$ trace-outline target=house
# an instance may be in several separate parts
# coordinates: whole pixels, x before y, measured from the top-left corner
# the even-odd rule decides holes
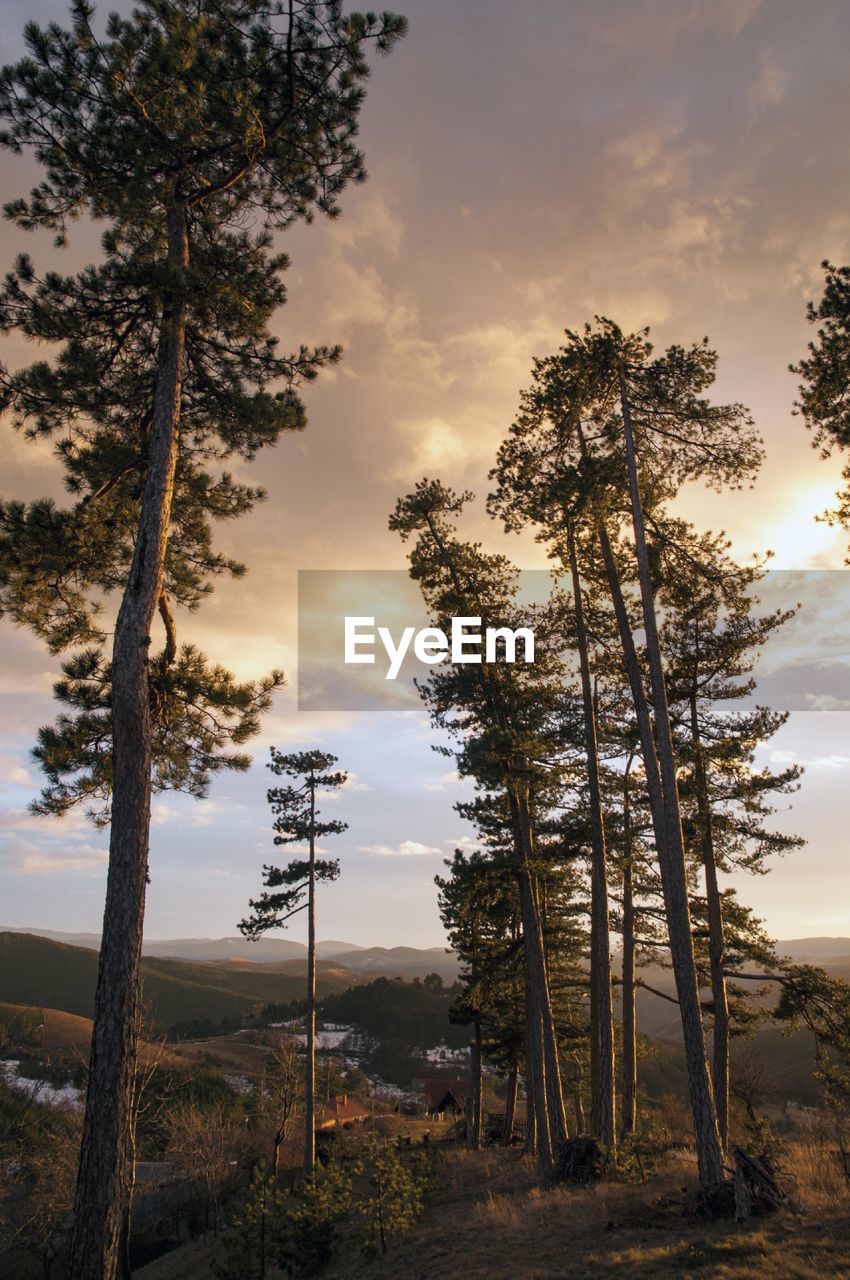
[[[349,1099],[348,1095],[336,1096],[328,1102],[317,1104],[316,1109],[316,1131],[327,1131],[338,1127],[346,1127],[354,1123],[362,1122],[369,1118],[369,1111],[359,1103],[353,1100]]]
[[[424,1095],[424,1103],[426,1115],[451,1116],[463,1113],[466,1107],[468,1092],[468,1083],[465,1079],[450,1078],[425,1079],[419,1082]]]

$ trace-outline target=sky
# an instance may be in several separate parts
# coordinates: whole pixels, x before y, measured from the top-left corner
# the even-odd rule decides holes
[[[604,313],[627,329],[649,324],[657,347],[709,337],[720,355],[715,397],[747,403],[765,440],[768,455],[755,491],[733,495],[688,488],[678,508],[700,526],[726,530],[740,559],[771,548],[778,570],[836,570],[822,580],[841,584],[847,535],[814,521],[835,490],[841,463],[821,460],[792,410],[797,380],[788,370],[811,337],[804,308],[822,289],[821,259],[850,262],[850,140],[846,80],[850,9],[842,0],[547,0],[410,0],[408,38],[374,67],[360,129],[370,180],[343,196],[343,216],[286,234],[288,302],[274,323],[284,345],[342,342],[344,359],[305,393],[310,426],[238,474],[267,488],[269,500],[218,536],[218,546],[248,564],[247,578],[221,585],[198,615],[178,617],[178,633],[246,678],[283,666],[288,682],[253,745],[255,764],[247,775],[218,778],[204,802],[162,795],[154,803],[146,933],[156,937],[232,935],[273,851],[266,794],[268,747],[329,749],[354,776],[346,792],[325,807],[350,825],[333,843],[343,875],[321,894],[319,934],[363,945],[441,945],[433,878],[455,846],[472,841],[452,806],[469,791],[439,754],[423,709],[386,711],[298,711],[296,586],[298,570],[402,569],[405,551],[386,523],[396,499],[426,473],[479,495],[464,528],[526,568],[542,568],[545,556],[529,536],[506,538],[483,515],[487,476],[535,357],[554,352],[564,331]],[[54,824],[26,813],[41,783],[28,755],[38,726],[50,720],[57,662],[26,634],[0,622],[0,924],[86,931],[100,928],[107,841],[79,816]],[[766,876],[734,882],[776,937],[850,934],[850,871],[843,838],[850,818],[850,693],[797,698],[787,724],[765,749],[764,760],[803,762],[803,786],[778,823],[809,841]],[[29,444],[0,421],[3,496],[61,495],[60,472],[48,448]],[[24,248],[41,264],[77,267],[97,255],[97,234],[80,224],[62,255],[44,238],[0,225],[0,266]],[[64,21],[66,4],[53,0],[4,0],[0,62],[20,57],[24,21]],[[812,662],[848,667],[850,650],[839,612],[813,615],[820,643]],[[30,160],[1,155],[3,198],[27,191],[36,173]],[[34,356],[17,338],[2,339],[0,357],[12,367]]]

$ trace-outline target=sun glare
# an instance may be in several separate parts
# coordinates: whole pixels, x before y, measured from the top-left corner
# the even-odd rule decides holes
[[[775,553],[770,566],[774,569],[815,569],[842,568],[846,552],[847,536],[843,530],[829,525],[818,518],[825,512],[836,507],[836,486],[834,480],[808,486],[794,496],[788,495],[787,500],[772,513],[772,517],[766,527],[763,544]]]

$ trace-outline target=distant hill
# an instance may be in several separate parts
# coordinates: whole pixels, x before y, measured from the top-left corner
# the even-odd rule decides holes
[[[280,937],[266,937],[251,943],[240,935],[219,938],[144,939],[143,950],[145,956],[167,958],[196,962],[242,961],[252,965],[268,966],[306,959],[306,947],[302,942]],[[437,972],[448,982],[457,975],[457,958],[443,947],[419,949],[408,947],[364,947],[341,940],[324,940],[317,943],[317,952],[320,958],[334,961],[346,969],[376,976],[383,974],[424,977],[428,972]],[[796,961],[822,964],[835,973],[834,963],[845,961],[850,973],[850,937],[815,937],[779,940],[776,944],[778,954],[791,957]],[[0,931],[42,937],[73,946],[98,950],[101,938],[95,933],[77,933],[30,927],[0,926]]]
[[[850,937],[811,937],[799,939],[781,940],[776,943],[777,954],[789,956],[798,961],[823,961],[847,956],[850,965]]]
[[[254,966],[231,968],[147,956],[143,961],[143,998],[157,1027],[168,1031],[192,1023],[222,1024],[226,1020],[238,1021],[256,1005],[272,1002],[280,1003],[302,998],[304,985],[299,974],[277,972]],[[0,936],[0,1002],[57,1009],[89,1019],[92,1015],[97,972],[97,952],[24,933],[2,932]],[[338,965],[320,965],[317,986],[320,996],[344,990],[358,981],[358,976]]]
[[[426,976],[430,973],[437,973],[447,982],[453,982],[458,973],[458,960],[456,954],[440,947],[421,949],[406,947],[371,947],[335,954],[334,962],[362,975],[377,976],[388,973],[410,978]]]
[[[258,962],[271,962],[284,959],[305,957],[307,948],[303,943],[283,938],[265,938],[252,944],[240,935],[216,939],[207,938],[145,939],[143,945],[143,955],[196,961],[217,960],[235,958]],[[22,928],[2,927],[4,932],[24,934],[46,938],[69,945],[96,950],[100,948],[100,935],[92,933],[75,933],[30,927]],[[348,943],[330,943],[331,947],[340,951],[355,949]]]
[[[146,939],[143,944],[143,956],[198,962],[243,961],[250,964],[267,965],[293,960],[306,960],[307,948],[303,943],[286,938],[266,937],[251,943],[240,935],[214,939],[204,938]],[[375,976],[385,973],[423,977],[432,972],[437,972],[448,981],[457,975],[457,959],[442,947],[423,949],[405,947],[387,948],[377,947],[365,948],[345,941],[325,940],[317,944],[317,955],[356,972],[361,970]],[[0,927],[4,932],[42,937],[67,945],[99,950],[100,936],[92,933],[75,933],[36,928]]]
[[[636,1013],[639,1031],[653,1041],[656,1051],[639,1065],[639,1081],[649,1095],[656,1098],[666,1091],[684,1094],[687,1081],[681,1039],[681,1025],[677,1005],[645,989],[636,991]],[[779,1024],[768,1024],[760,1028],[750,1037],[732,1042],[733,1061],[737,1046],[753,1050],[764,1058],[776,1083],[778,1101],[792,1100],[803,1105],[817,1105],[819,1092],[814,1076],[815,1067],[814,1040],[807,1030],[799,1030],[790,1034]],[[850,981],[850,955],[846,951],[849,939],[802,939],[795,942],[777,942],[777,952],[798,961],[817,964],[833,976]],[[641,970],[641,978],[659,992],[675,997],[675,985],[671,970],[653,966]],[[758,998],[763,1007],[773,1007],[778,996],[775,984],[765,984],[766,994]],[[825,944],[819,955],[812,947],[813,942]],[[614,1009],[619,1017],[619,1001]]]
[[[318,955],[328,958],[334,957],[344,953],[357,952],[365,949],[357,945],[346,942],[334,940],[325,940],[317,942],[317,951]]]

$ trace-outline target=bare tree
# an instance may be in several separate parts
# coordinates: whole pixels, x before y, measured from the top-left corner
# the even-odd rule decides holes
[[[167,1155],[177,1170],[190,1179],[198,1195],[202,1231],[211,1228],[217,1235],[220,1224],[222,1199],[236,1185],[240,1164],[246,1153],[245,1122],[233,1107],[221,1102],[203,1108],[188,1101],[173,1110],[170,1116]]]
[[[730,1093],[743,1104],[748,1122],[752,1127],[757,1127],[759,1122],[758,1111],[778,1092],[778,1082],[769,1064],[762,1054],[750,1046],[741,1046],[731,1057]]]
[[[272,1126],[272,1171],[277,1174],[279,1167],[281,1150],[288,1139],[293,1122],[304,1101],[304,1070],[299,1058],[298,1043],[294,1036],[284,1031],[276,1031],[272,1038],[270,1062],[263,1075],[260,1085],[265,1095],[259,1101]]]

